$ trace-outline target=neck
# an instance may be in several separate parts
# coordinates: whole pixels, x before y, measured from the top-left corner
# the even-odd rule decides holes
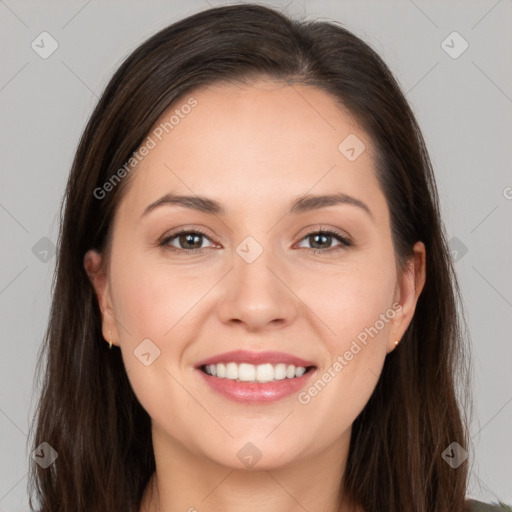
[[[355,507],[347,503],[341,504],[340,485],[344,472],[350,437],[350,432],[336,443],[327,447],[323,453],[301,458],[286,465],[264,470],[232,468],[220,465],[210,459],[188,451],[182,444],[153,429],[153,443],[155,454],[156,470],[146,488],[141,503],[140,512],[168,512],[176,510],[191,512],[212,512],[216,511],[233,512],[242,509],[246,512],[269,510],[276,512],[295,512],[299,510],[321,510],[327,512],[354,512]]]

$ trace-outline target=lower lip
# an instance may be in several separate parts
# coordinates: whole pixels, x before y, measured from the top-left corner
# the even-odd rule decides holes
[[[238,382],[235,380],[215,377],[207,374],[201,370],[197,369],[207,384],[214,390],[234,401],[245,403],[265,403],[274,402],[299,392],[307,383],[317,369],[312,369],[300,377],[296,377],[291,379],[287,378],[266,383],[246,382]]]

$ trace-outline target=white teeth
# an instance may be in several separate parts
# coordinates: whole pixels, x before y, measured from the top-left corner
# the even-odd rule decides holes
[[[238,363],[230,362],[225,364],[222,363],[216,364],[205,365],[204,369],[207,374],[218,377],[243,382],[257,382],[264,383],[276,380],[282,380],[286,378],[290,379],[296,377],[301,377],[306,371],[306,367],[296,367],[293,365],[288,365],[281,363],[274,365],[269,363],[258,365],[254,365],[246,363],[236,364]]]
[[[243,363],[239,365],[238,370],[238,376],[239,380],[244,381],[252,381],[256,380],[256,370],[255,366],[250,364]]]
[[[302,376],[305,372],[305,368],[303,367],[298,367],[295,372],[295,376],[298,377]]]
[[[212,366],[216,366],[217,370],[217,374],[216,376],[220,378],[225,378],[226,376],[226,367],[223,363],[215,365],[209,365]],[[213,375],[213,372],[212,373]]]
[[[277,364],[274,368],[274,379],[277,380],[281,380],[286,378],[286,364],[280,363],[281,364]]]
[[[256,380],[259,382],[268,382],[274,380],[274,367],[270,364],[261,364],[263,365],[258,365],[256,371]]]
[[[238,366],[237,364],[232,362],[233,363],[228,363],[226,366],[226,378],[234,380],[238,379]]]

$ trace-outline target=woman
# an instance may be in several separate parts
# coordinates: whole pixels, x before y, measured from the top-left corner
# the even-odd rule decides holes
[[[421,132],[404,97],[386,65],[366,44],[336,23],[296,22],[267,7],[246,4],[215,8],[193,15],[157,33],[129,56],[108,84],[80,140],[66,191],[52,309],[46,339],[45,379],[35,424],[34,449],[46,441],[59,456],[48,468],[32,465],[32,479],[42,511],[165,511],[184,510],[437,511],[478,510],[466,499],[468,423],[457,400],[455,376],[466,391],[466,367],[456,305],[458,289],[440,217],[435,181]]]

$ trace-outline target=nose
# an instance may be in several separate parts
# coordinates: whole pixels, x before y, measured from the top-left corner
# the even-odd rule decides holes
[[[233,268],[223,281],[221,296],[217,311],[220,319],[224,323],[243,324],[246,331],[255,332],[270,328],[282,328],[292,323],[299,314],[301,304],[300,300],[293,290],[294,286],[293,279],[286,271],[283,265],[278,264],[276,257],[272,255],[271,250],[264,250],[256,260],[249,262],[235,252],[233,260]]]

